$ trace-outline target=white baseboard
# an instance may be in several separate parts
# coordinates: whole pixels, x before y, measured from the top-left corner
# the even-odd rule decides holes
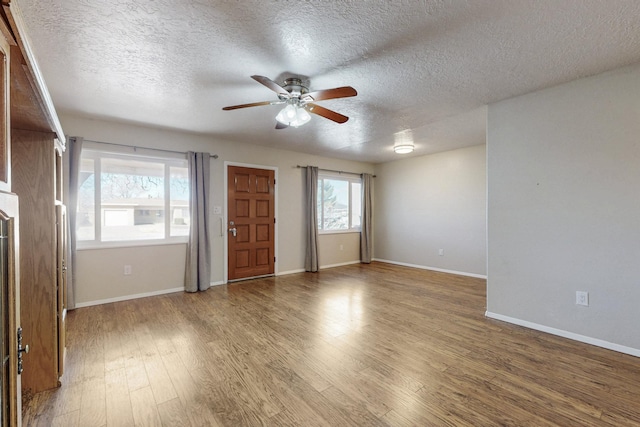
[[[86,302],[76,303],[75,308],[79,308],[98,305],[141,298],[172,293],[184,291],[184,287],[178,287],[169,289],[137,294],[130,295],[126,295],[117,297]]]
[[[355,260],[357,261],[352,261],[341,263],[326,265],[320,266],[319,269],[327,269],[332,268],[349,265],[358,264],[360,263],[360,260]]]
[[[76,303],[75,308],[79,308],[110,303],[135,299],[153,296],[166,294],[184,291],[184,287],[178,287],[169,289],[137,294],[121,296],[112,298],[79,303]],[[226,284],[222,281],[215,282],[210,282],[211,287],[217,286]]]
[[[485,315],[490,318],[514,324],[536,330],[558,336],[611,350],[630,355],[640,357],[640,349],[620,345],[595,338],[582,335],[559,329],[554,328],[523,320],[487,311]]]
[[[487,276],[478,274],[444,269],[426,266],[407,263],[401,262],[382,259],[374,258],[373,261],[381,262],[403,266],[421,269],[434,271],[470,277],[485,279],[487,279]]]
[[[147,297],[166,294],[184,291],[184,287],[178,287],[169,289],[137,294],[130,295],[126,295],[117,297],[86,302],[76,303],[75,307],[79,308],[116,302],[129,300]]]
[[[278,276],[288,275],[292,274],[301,273],[305,272],[305,269],[295,269],[297,270],[292,270],[281,272],[279,272],[275,275]]]
[[[355,264],[361,263],[359,262],[361,261],[357,260],[355,261],[351,261],[342,263],[326,265],[319,266],[319,269],[325,269],[343,266]],[[276,276],[280,276],[299,273],[303,273],[307,270],[303,269],[294,269],[296,270],[291,270],[277,273]]]

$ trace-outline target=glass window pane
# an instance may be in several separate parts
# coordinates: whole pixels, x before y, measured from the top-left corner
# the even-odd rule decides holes
[[[361,183],[352,182],[351,185],[351,214],[352,212],[351,224],[352,228],[361,228],[361,215],[362,207],[361,209],[362,199],[362,193],[361,195],[362,187]]]
[[[170,232],[171,236],[188,236],[190,223],[189,204],[189,183],[188,168],[184,167],[170,167]]]
[[[149,239],[164,239],[165,222],[164,191],[164,164],[144,161],[119,158],[101,158],[101,209],[102,241],[142,240]]]
[[[323,180],[319,178],[317,186],[317,219],[318,229],[321,230],[323,229],[322,216],[322,196]]]
[[[93,159],[82,158],[81,162],[79,174],[78,203],[76,226],[77,241],[90,240],[95,240],[95,165]]]
[[[348,208],[349,198],[349,182],[347,181],[332,179],[323,179],[323,230],[345,230],[349,228]]]

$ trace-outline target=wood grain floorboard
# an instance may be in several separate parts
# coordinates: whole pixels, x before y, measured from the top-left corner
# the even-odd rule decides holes
[[[640,426],[640,359],[555,336],[486,318],[486,284],[483,280],[374,262],[369,265],[352,265],[320,271],[253,280],[215,287],[197,294],[178,293],[78,309],[68,313],[66,366],[61,388],[39,393],[24,407],[23,426],[134,426],[143,425],[188,426],[519,426]]]
[[[133,415],[135,426],[154,427],[158,427],[162,425],[158,409],[158,406],[154,399],[151,388],[147,386],[130,392],[130,396]]]
[[[80,417],[79,421],[80,425],[88,427],[93,426],[100,427],[106,425],[106,391],[105,376],[98,378],[91,378],[83,383],[80,411]]]
[[[170,427],[190,427],[191,425],[184,407],[177,397],[175,399],[166,401],[158,405],[158,410],[160,417],[163,426]]]
[[[106,393],[105,392],[107,425],[108,427],[117,426],[134,425],[133,414],[125,368],[120,369],[112,370],[106,373],[105,381]]]
[[[53,419],[51,426],[54,427],[80,427],[80,412],[79,410],[70,412],[58,416]]]

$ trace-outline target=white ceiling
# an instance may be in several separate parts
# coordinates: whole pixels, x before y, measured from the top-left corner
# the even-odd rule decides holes
[[[640,0],[364,0],[360,1],[196,0],[14,0],[22,11],[34,51],[57,109],[64,113],[144,124],[212,135],[217,138],[375,163],[400,158],[392,150],[394,133],[411,128],[418,155],[484,143],[486,123],[486,104],[640,61]],[[357,89],[358,97],[323,101],[318,104],[351,117],[347,123],[340,125],[316,115],[304,127],[275,130],[275,116],[282,106],[266,106],[223,112],[223,106],[278,99],[275,93],[249,78],[256,73],[277,81],[292,74],[309,78],[311,91],[349,85]]]

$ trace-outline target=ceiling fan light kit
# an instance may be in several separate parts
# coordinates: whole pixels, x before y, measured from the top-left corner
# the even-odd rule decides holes
[[[304,107],[302,107],[292,104],[288,104],[285,108],[281,110],[275,118],[280,123],[287,126],[298,127],[303,125],[310,121],[311,117]]]
[[[289,127],[299,127],[309,122],[311,118],[310,113],[318,115],[338,123],[345,123],[349,118],[341,114],[313,103],[315,101],[356,96],[358,92],[353,88],[348,86],[310,92],[308,88],[302,84],[302,80],[298,78],[290,78],[285,80],[283,85],[278,84],[266,77],[253,74],[252,78],[276,93],[279,101],[267,101],[224,107],[225,111],[258,106],[269,105],[287,104],[276,116],[276,129],[283,129]]]

